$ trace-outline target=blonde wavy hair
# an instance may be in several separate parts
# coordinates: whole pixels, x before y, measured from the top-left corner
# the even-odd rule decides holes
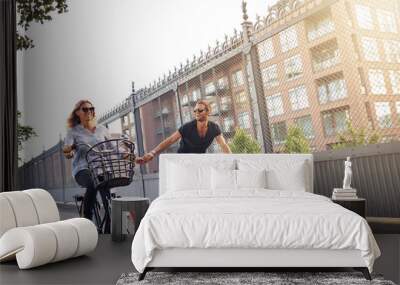
[[[81,123],[79,116],[77,116],[75,112],[80,109],[83,104],[88,103],[92,105],[93,106],[92,102],[88,101],[90,100],[82,99],[84,100],[79,100],[75,105],[74,109],[73,110],[68,117],[67,122],[67,126],[68,128],[72,128]],[[93,114],[94,118],[95,118],[95,111]]]

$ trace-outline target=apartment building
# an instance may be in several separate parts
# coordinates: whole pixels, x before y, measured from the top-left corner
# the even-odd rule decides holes
[[[264,152],[281,152],[291,126],[298,126],[308,140],[313,151],[330,150],[338,141],[338,135],[346,132],[350,124],[352,128],[368,136],[377,135],[380,142],[398,140],[400,135],[400,3],[395,0],[282,0],[270,8],[264,17],[259,17],[253,22],[248,19],[245,2],[243,6],[242,32],[235,32],[212,47],[180,65],[148,86],[137,91],[123,103],[101,117],[99,121],[108,125],[117,120],[121,120],[121,130],[137,141],[137,145],[145,152],[150,150],[184,123],[193,119],[193,106],[198,99],[208,99],[212,107],[211,119],[219,124],[227,141],[231,142],[237,128],[243,129],[255,140]],[[146,165],[148,173],[157,172],[158,161],[154,160]],[[167,151],[174,152],[178,149],[176,144]],[[218,147],[213,145],[209,152],[218,151]],[[140,135],[136,126],[140,125]]]

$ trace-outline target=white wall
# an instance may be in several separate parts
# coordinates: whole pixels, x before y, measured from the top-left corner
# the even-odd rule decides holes
[[[154,80],[194,54],[198,55],[200,49],[206,49],[208,44],[214,45],[216,39],[223,39],[225,33],[232,34],[235,27],[240,31],[241,15],[241,0],[167,0],[69,0],[69,13],[54,16],[52,21],[43,25],[37,24],[32,25],[29,34],[34,40],[35,48],[24,52],[19,70],[19,105],[23,112],[25,123],[31,125],[38,132],[39,137],[30,141],[25,147],[25,161],[30,159],[58,142],[60,133],[65,134],[65,121],[75,102],[83,98],[91,99],[97,108],[97,114],[104,112],[120,102],[130,94],[131,80],[135,81],[137,90]],[[275,0],[249,0],[248,8],[250,19],[255,19],[255,14],[266,15],[267,3]]]

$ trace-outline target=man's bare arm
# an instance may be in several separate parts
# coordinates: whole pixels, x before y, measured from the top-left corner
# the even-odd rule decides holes
[[[177,141],[181,138],[181,133],[180,135],[179,131],[175,131],[174,133],[167,138],[154,148],[151,152],[155,153],[154,154],[154,155],[158,154],[162,152]]]
[[[224,153],[232,153],[222,134],[221,134],[216,137],[216,140],[219,145]]]
[[[174,133],[164,140],[159,144],[151,151],[145,154],[144,155],[144,156],[137,159],[137,163],[141,164],[149,161],[153,159],[155,155],[159,154],[177,141],[181,138],[181,133],[180,135],[179,131],[175,131]]]

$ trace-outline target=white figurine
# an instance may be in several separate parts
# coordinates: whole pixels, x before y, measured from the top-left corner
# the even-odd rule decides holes
[[[343,189],[353,189],[351,188],[352,170],[351,166],[352,164],[350,160],[350,157],[347,157],[347,159],[344,163],[345,167],[344,176],[343,185]]]

